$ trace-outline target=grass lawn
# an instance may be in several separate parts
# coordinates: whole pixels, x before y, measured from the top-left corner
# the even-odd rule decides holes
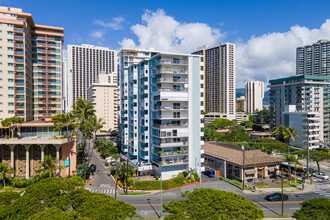
[[[143,195],[150,194],[150,192],[128,192],[127,196],[128,195]],[[127,195],[124,193],[119,193],[119,195]]]
[[[240,186],[238,187],[243,187],[243,183],[241,183],[241,182],[237,180],[233,180],[223,177],[220,178],[223,179],[234,184],[235,185]],[[252,187],[248,186],[247,188],[246,186],[246,190],[252,190]]]
[[[273,188],[281,188],[281,185],[277,185]],[[283,184],[283,188],[286,188],[290,186],[284,185]]]
[[[267,188],[270,186],[267,184],[259,184],[255,186],[258,188]]]

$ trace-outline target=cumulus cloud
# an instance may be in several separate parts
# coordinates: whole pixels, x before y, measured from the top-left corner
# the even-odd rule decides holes
[[[306,27],[297,25],[293,26],[286,32],[278,32],[266,33],[260,36],[253,36],[247,41],[237,40],[236,45],[236,71],[237,87],[244,87],[244,83],[249,80],[260,80],[266,82],[270,79],[295,75],[296,67],[296,47],[314,43],[320,39],[326,39],[330,40],[330,18],[322,24],[320,28],[310,29]],[[146,10],[142,17],[142,23],[131,26],[131,29],[137,38],[136,43],[133,39],[125,38],[119,43],[123,48],[142,48],[146,49],[151,47],[161,51],[168,51],[190,53],[200,46],[204,45],[213,46],[225,40],[226,35],[217,28],[213,28],[206,24],[202,23],[188,23],[180,22],[165,13],[164,10],[159,9],[155,12]],[[221,21],[218,25],[223,25]]]
[[[103,31],[94,31],[90,33],[90,37],[94,39],[95,40],[106,40],[104,39],[105,35],[105,32]]]
[[[302,46],[314,43],[321,39],[330,39],[330,18],[317,29],[312,29],[302,26],[292,26],[289,31],[283,33],[279,32],[268,33],[261,36],[253,36],[245,43],[241,43],[237,44],[236,59],[237,68],[236,70],[238,87],[243,87],[245,82],[249,80],[261,80],[266,82],[270,79],[295,75],[296,69],[296,48]]]
[[[177,21],[172,17],[167,15],[163,10],[160,9],[155,12],[147,10],[142,17],[142,24],[137,24],[130,27],[133,32],[137,37],[138,44],[133,41],[135,40],[125,38],[123,41],[119,42],[122,47],[127,48],[149,48],[151,47],[163,51],[183,52],[190,53],[198,47],[204,45],[215,45],[223,35],[218,28],[212,28],[206,24],[202,23],[184,23]]]
[[[119,30],[123,29],[123,25],[121,24],[125,21],[124,17],[120,16],[118,17],[112,18],[112,21],[111,22],[107,22],[100,20],[94,20],[94,24],[101,26],[105,28],[109,28],[113,30]]]

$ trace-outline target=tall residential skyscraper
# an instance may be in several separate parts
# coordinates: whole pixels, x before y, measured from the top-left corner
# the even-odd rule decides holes
[[[128,85],[127,111],[128,117],[128,135],[124,137],[129,147],[128,156],[138,162],[147,162],[156,164],[157,165],[147,172],[155,171],[157,173],[162,172],[162,179],[168,179],[174,177],[180,172],[189,170],[191,168],[200,171],[201,162],[201,149],[203,132],[201,132],[203,115],[201,113],[204,109],[202,101],[203,97],[203,81],[200,79],[203,74],[203,64],[202,57],[197,55],[166,53],[160,52],[150,58],[141,61],[137,64],[131,64],[128,69]],[[143,167],[138,167],[138,171],[148,171]],[[121,90],[125,90],[124,86]]]
[[[106,74],[117,73],[117,62],[116,51],[103,47],[99,47],[91,45],[84,44],[80,46],[76,45],[68,45],[68,55],[67,62],[68,68],[67,72],[68,76],[68,94],[66,95],[67,99],[67,111],[70,111],[75,102],[79,97],[87,99],[88,97],[87,91],[91,84],[97,82],[98,75],[102,73]]]
[[[62,112],[62,60],[63,28],[35,24],[31,14],[22,12],[22,9],[6,7],[0,7],[0,49],[1,53],[0,60],[0,121],[6,118],[16,116],[24,118],[25,121],[36,119],[47,118]]]
[[[296,74],[299,75],[301,74],[308,75],[330,76],[330,41],[326,40],[320,40],[315,43],[311,45],[307,45],[302,47],[298,47],[297,49],[296,60]]]
[[[216,112],[220,113],[225,114],[227,118],[232,120],[235,119],[236,107],[236,91],[235,74],[236,76],[235,67],[235,45],[230,43],[222,43],[212,48],[204,47],[200,48],[192,54],[203,55],[204,61],[204,77],[204,105],[205,111],[210,112]]]
[[[247,112],[251,113],[255,113],[257,109],[258,110],[261,111],[263,108],[264,88],[264,82],[260,81],[249,81],[245,83],[246,94],[246,98]]]
[[[117,73],[113,73],[109,74],[99,74],[98,79],[96,83],[92,83],[88,90],[88,100],[93,104],[97,118],[102,118],[104,123],[101,130],[112,131],[118,130],[119,106],[119,92],[117,78]]]
[[[118,54],[118,64],[120,91],[120,134],[122,146],[121,145],[122,151],[127,153],[128,138],[129,130],[129,125],[131,124],[131,130],[137,132],[137,128],[131,123],[137,123],[138,117],[137,112],[133,112],[133,115],[129,114],[128,107],[129,98],[128,100],[129,93],[133,93],[133,91],[129,91],[129,79],[128,72],[130,64],[138,64],[141,60],[148,59],[157,53],[151,48],[147,50],[137,49],[122,49]],[[131,76],[135,80],[137,80],[137,74]],[[137,146],[137,142],[134,142],[133,145]],[[134,153],[136,158],[138,153]],[[130,115],[132,116],[130,119]],[[133,121],[130,123],[128,122]],[[136,94],[136,88],[135,91]]]

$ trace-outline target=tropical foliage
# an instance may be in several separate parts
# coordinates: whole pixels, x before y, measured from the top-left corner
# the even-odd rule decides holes
[[[107,157],[109,157],[113,155],[118,153],[118,148],[114,146],[113,147],[113,143],[105,138],[97,138],[95,142],[95,146],[94,147],[100,154],[100,155],[103,159]]]
[[[47,155],[44,157],[44,161],[41,161],[41,168],[36,171],[44,176],[55,177],[56,175],[56,170],[59,170],[63,168],[62,166],[58,165],[58,160],[53,158],[52,157],[51,155]]]
[[[249,116],[249,121],[253,122],[255,124],[269,124],[270,122],[270,111],[266,109],[262,109],[264,110],[258,111],[254,114]]]
[[[14,169],[9,167],[9,165],[8,164],[0,163],[0,179],[2,182],[4,187],[6,187],[6,184],[7,180],[11,180],[11,177],[14,173]]]
[[[244,198],[243,196],[229,192],[221,191],[209,188],[199,188],[201,189],[196,189],[192,192],[187,191],[181,195],[187,199],[176,201],[172,201],[165,205],[164,204],[165,212],[171,214],[164,219],[174,219],[178,220],[189,219],[262,219],[264,216],[263,211],[256,205]]]
[[[330,200],[326,198],[314,198],[316,199],[308,200],[306,201],[301,204],[302,208],[294,213],[293,217],[299,220],[312,219],[318,219],[323,220],[329,219],[330,213]]]
[[[112,198],[104,194],[92,193],[84,189],[77,188],[74,181],[70,178],[66,179],[54,178],[47,178],[31,185],[27,188],[23,195],[19,197],[17,194],[10,195],[12,199],[1,202],[0,209],[0,219],[119,219],[132,218],[135,214],[135,208],[121,201],[116,201]],[[0,193],[0,198],[3,198],[2,193]],[[8,194],[5,194],[5,198],[9,195]]]
[[[10,135],[13,139],[14,135],[16,128],[15,126],[12,126],[12,124],[17,123],[23,123],[24,121],[22,118],[18,117],[14,117],[16,116],[9,118],[7,118],[1,121],[1,125],[4,127],[10,127],[11,135]]]

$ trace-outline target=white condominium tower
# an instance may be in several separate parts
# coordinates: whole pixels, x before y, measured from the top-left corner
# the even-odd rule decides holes
[[[311,45],[301,46],[303,47],[298,47],[296,51],[297,52],[296,57],[296,74],[299,75],[301,74],[308,75],[330,76],[330,41],[326,40],[320,40],[315,43]]]
[[[23,118],[26,121],[37,119],[48,118],[54,115],[62,112],[62,85],[62,62],[63,28],[35,24],[31,14],[22,12],[22,9],[6,7],[0,7],[0,104],[0,121],[6,118],[15,116]]]
[[[91,84],[97,82],[98,76],[100,73],[107,74],[117,72],[117,62],[116,51],[103,47],[99,47],[91,45],[84,44],[80,46],[76,45],[68,45],[67,71],[68,77],[64,77],[68,79],[66,83],[68,86],[68,93],[64,96],[66,96],[67,104],[66,111],[70,111],[75,102],[79,97],[87,99],[88,97],[87,91]]]
[[[246,101],[247,109],[246,111],[250,113],[255,113],[257,109],[258,110],[261,111],[263,108],[264,88],[264,82],[260,81],[249,81],[245,83],[246,95]]]
[[[203,115],[201,113],[204,109],[202,100],[203,98],[203,80],[200,79],[203,74],[203,66],[202,57],[197,55],[166,53],[161,52],[152,55],[152,57],[142,60],[137,64],[131,64],[128,69],[127,76],[128,80],[127,87],[128,93],[127,104],[128,126],[128,134],[124,138],[128,144],[129,148],[129,157],[137,162],[147,162],[156,164],[153,171],[162,173],[162,179],[168,179],[175,176],[180,172],[191,169],[198,171],[201,165],[200,146],[204,143],[200,140],[204,133],[201,132]]]
[[[121,144],[122,151],[127,153],[127,149],[129,129],[129,121],[131,120],[137,124],[137,112],[133,112],[133,118],[129,119],[128,104],[128,97],[129,93],[128,88],[129,81],[128,74],[128,69],[131,64],[138,64],[141,60],[148,59],[157,53],[152,49],[145,50],[139,49],[122,49],[118,54],[118,71],[119,75],[120,95],[120,134],[121,140],[122,146]],[[136,128],[133,126],[132,130],[137,131],[137,126]],[[138,146],[136,142],[132,142],[131,144]],[[135,152],[135,158],[137,155]]]
[[[222,43],[218,45],[210,48],[206,47],[202,47],[192,53],[195,54],[202,55],[205,69],[203,78],[204,80],[204,105],[205,111],[210,112],[216,112],[221,113],[231,120],[235,119],[236,107],[236,88],[235,77],[236,73],[235,69],[235,45],[230,43]]]

